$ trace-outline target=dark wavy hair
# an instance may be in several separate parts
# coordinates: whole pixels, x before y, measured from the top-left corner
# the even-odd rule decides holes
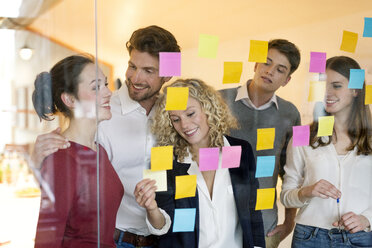
[[[53,66],[50,72],[43,72],[37,75],[34,83],[35,87],[32,96],[33,105],[40,119],[48,120],[53,120],[52,115],[58,112],[69,118],[73,116],[72,112],[64,103],[61,98],[62,93],[67,93],[73,95],[77,100],[78,85],[80,81],[79,76],[86,65],[90,63],[94,64],[94,60],[92,56],[88,55],[73,55],[63,59]]]
[[[268,45],[268,49],[275,49],[277,50],[287,58],[291,66],[289,74],[289,76],[295,71],[296,71],[300,63],[301,55],[300,57],[300,52],[296,45],[284,39],[274,39],[269,41]]]
[[[159,59],[159,52],[180,52],[180,48],[174,36],[168,31],[156,25],[152,25],[144,28],[139,29],[133,32],[132,36],[130,38],[126,43],[127,49],[130,55],[133,49],[135,49],[141,52],[146,52],[155,57]]]
[[[353,98],[352,107],[348,120],[348,135],[351,141],[351,145],[346,149],[350,151],[357,147],[357,155],[363,154],[366,155],[372,154],[371,138],[372,136],[372,128],[371,113],[368,105],[364,105],[365,93],[365,84],[363,84],[363,89],[352,89],[357,92],[357,96]],[[349,80],[350,73],[350,69],[361,69],[360,65],[352,58],[344,56],[338,56],[327,59],[326,68],[337,72]],[[325,141],[321,137],[317,137],[318,124],[318,120],[314,120],[310,127],[310,144],[314,149],[318,147],[329,145],[332,141],[333,136],[329,136],[329,139]],[[337,138],[336,133],[334,138]],[[330,115],[328,112],[326,115]]]

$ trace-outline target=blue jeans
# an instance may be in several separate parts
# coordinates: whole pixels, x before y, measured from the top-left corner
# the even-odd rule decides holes
[[[124,236],[124,232],[120,232],[120,234],[119,238],[117,242],[115,242],[117,248],[153,248],[153,246],[146,246],[140,247],[136,247],[132,244],[125,242],[122,241]]]
[[[330,248],[343,248],[350,247],[354,248],[365,247],[372,247],[372,232],[366,232],[362,231],[352,234],[344,230],[338,230],[338,228],[334,228],[329,230],[306,225],[296,224],[293,235],[292,244],[292,248],[321,248],[325,247]]]

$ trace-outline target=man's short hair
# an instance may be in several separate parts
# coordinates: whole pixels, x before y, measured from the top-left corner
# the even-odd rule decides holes
[[[159,52],[180,52],[180,48],[174,36],[169,31],[157,26],[153,25],[143,28],[139,29],[133,32],[132,36],[126,43],[127,49],[130,55],[133,49],[135,49],[141,52],[146,52],[155,57],[159,59]]]
[[[290,75],[298,68],[300,61],[300,52],[296,45],[295,45],[287,40],[283,39],[272,39],[274,40],[270,40],[268,45],[268,49],[275,49],[277,50],[287,58],[290,63],[291,66],[289,74]]]

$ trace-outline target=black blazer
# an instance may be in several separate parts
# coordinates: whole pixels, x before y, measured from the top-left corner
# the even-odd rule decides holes
[[[242,149],[241,163],[239,168],[233,168],[229,169],[237,211],[243,234],[243,248],[258,246],[265,247],[264,229],[261,211],[255,211],[257,190],[259,187],[258,181],[255,177],[256,168],[254,155],[250,144],[247,141],[227,136],[226,137],[231,146],[236,146],[240,145]],[[199,208],[198,191],[195,197],[184,198],[175,200],[175,176],[186,175],[191,164],[181,163],[177,162],[177,157],[173,162],[173,169],[167,171],[167,178],[168,192],[156,192],[156,199],[158,206],[166,211],[172,219],[172,225],[167,234],[158,237],[158,242],[157,247],[189,248],[198,247],[199,239]],[[175,208],[196,208],[196,216],[194,232],[172,232]]]

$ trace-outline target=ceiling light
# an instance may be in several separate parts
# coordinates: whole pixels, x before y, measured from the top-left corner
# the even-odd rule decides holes
[[[21,58],[22,59],[26,61],[30,60],[33,54],[33,49],[30,48],[26,45],[24,46],[20,49],[19,54]]]

